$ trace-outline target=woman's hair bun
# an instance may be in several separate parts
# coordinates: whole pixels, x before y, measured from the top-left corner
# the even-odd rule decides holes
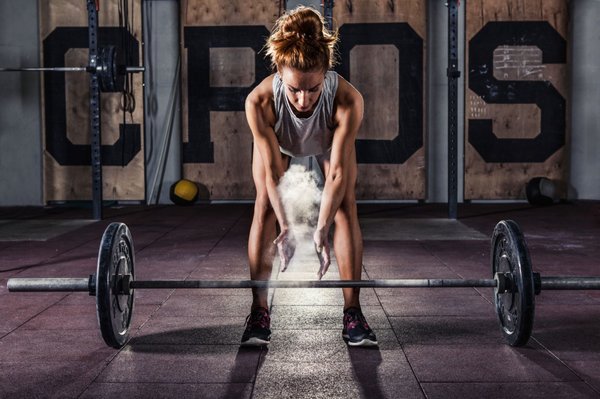
[[[338,39],[337,32],[330,32],[325,26],[324,20],[320,13],[312,8],[300,6],[295,9],[283,15],[278,19],[266,44],[267,55],[271,57],[272,67],[278,68],[287,66],[304,71],[310,71],[318,69],[327,70],[335,65],[335,45]]]

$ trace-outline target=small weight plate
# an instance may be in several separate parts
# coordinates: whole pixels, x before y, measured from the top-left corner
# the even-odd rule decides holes
[[[491,243],[491,249],[492,275],[498,272],[503,273],[508,273],[509,280],[509,288],[507,292],[501,293],[495,290],[495,305],[504,337],[510,346],[524,346],[528,341],[532,331],[535,307],[534,284],[533,273],[528,250],[522,233],[517,223],[511,220],[505,220],[498,223],[494,230]]]
[[[134,250],[131,234],[127,226],[122,223],[111,223],[104,232],[99,250],[96,277],[96,304],[98,320],[104,341],[111,347],[120,348],[124,346],[129,337],[129,329],[133,313],[134,303],[134,290],[130,290],[128,294],[118,287],[118,275],[130,275],[132,281],[134,277]]]
[[[98,75],[100,83],[100,88],[102,92],[122,92],[125,86],[125,75],[119,71],[120,66],[124,64],[123,58],[121,54],[115,46],[107,46],[99,49],[97,65],[99,66]]]

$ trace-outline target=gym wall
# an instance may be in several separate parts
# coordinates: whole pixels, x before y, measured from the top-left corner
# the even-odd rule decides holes
[[[42,77],[42,96],[44,195],[44,202],[86,200],[91,199],[91,153],[89,76],[86,72],[70,73],[45,72]],[[103,179],[103,199],[119,201],[126,200],[144,200],[145,196],[143,121],[143,103],[142,74],[132,74],[132,88],[136,104],[134,113],[124,113],[120,107],[123,97],[121,93],[101,93],[101,114]],[[40,10],[40,42],[41,62],[44,67],[79,66],[88,65],[88,26],[86,2],[79,0],[44,0],[39,2]],[[114,45],[125,54],[123,31],[119,29],[117,1],[100,1],[98,46]],[[142,56],[141,35],[141,0],[131,0],[133,26],[131,65],[141,65]]]
[[[184,177],[206,186],[210,199],[254,199],[254,191],[250,169],[251,161],[252,139],[243,111],[243,102],[248,92],[270,73],[269,64],[261,50],[271,27],[281,11],[279,1],[263,1],[248,3],[241,0],[224,3],[219,1],[189,0],[182,2],[183,102],[183,151]],[[425,72],[426,9],[423,1],[416,0],[406,1],[403,7],[392,7],[390,2],[379,0],[368,2],[355,2],[353,8],[341,3],[334,10],[334,21],[340,30],[341,44],[339,50],[341,61],[336,70],[362,92],[365,99],[365,116],[357,145],[357,156],[360,167],[357,194],[359,199],[425,199],[425,109],[424,104]]]
[[[334,22],[340,31],[340,63],[335,69],[362,93],[365,104],[364,121],[359,131],[356,147],[359,166],[357,189],[357,199],[382,200],[426,199],[426,125],[425,99],[426,77],[425,44],[427,40],[426,16],[426,2],[421,0],[405,0],[401,5],[384,0],[371,1],[337,2],[334,8]]]
[[[534,0],[468,0],[466,4],[466,35],[465,164],[465,199],[525,199],[525,185],[533,177],[542,176],[553,180],[557,187],[557,196],[567,198],[569,128],[568,117],[569,99],[567,75],[567,50],[568,10],[567,0],[538,1]]]
[[[461,69],[466,95],[464,121],[465,199],[524,199],[524,183],[538,174],[558,180],[561,197],[576,199],[600,199],[600,159],[597,154],[600,143],[597,132],[599,113],[595,110],[600,98],[596,76],[600,67],[600,53],[595,50],[600,27],[596,22],[600,13],[600,3],[591,0],[547,1],[468,0],[461,2],[460,11],[467,25],[464,43],[466,66]],[[3,73],[0,77],[3,89],[0,99],[0,205],[41,205],[47,202],[90,198],[91,178],[89,163],[62,165],[52,156],[47,144],[48,139],[75,146],[88,144],[87,75],[67,76],[67,83],[82,77],[82,93],[66,90],[64,101],[68,111],[52,112],[53,117],[64,113],[64,123],[74,127],[62,131],[48,130],[45,93],[39,94],[43,74]],[[425,32],[413,18],[407,22],[424,42],[423,72],[424,97],[426,101],[423,146],[401,164],[361,164],[362,187],[378,178],[390,187],[396,176],[385,177],[386,168],[398,168],[398,185],[390,190],[405,195],[393,198],[424,198],[428,201],[444,201],[446,190],[445,131],[448,117],[444,111],[446,47],[445,26],[446,9],[438,0],[414,2],[423,5]],[[500,44],[490,53],[520,61],[540,72],[524,77],[517,67],[503,75],[497,75],[502,69],[496,61],[492,75],[505,92],[511,82],[541,88],[542,97],[551,86],[564,101],[564,137],[554,128],[552,135],[541,133],[546,106],[520,97],[505,103],[493,103],[488,95],[478,93],[469,80],[469,54],[473,40],[488,24],[521,22],[525,19],[536,22],[546,32],[549,25],[566,43],[566,61],[547,61],[539,50],[523,51],[543,44],[521,46]],[[0,2],[0,58],[2,66],[35,66],[43,63],[44,38],[56,27],[87,25],[85,9],[74,11],[83,2],[73,1],[64,3],[61,18],[53,8],[56,0],[41,0],[36,7],[10,1]],[[234,159],[216,164],[182,160],[184,173],[202,184],[213,184],[212,198],[253,198],[253,189],[249,172],[251,137],[240,111],[210,110],[210,126],[222,119],[228,119],[231,150],[226,153]],[[144,200],[144,155],[136,155],[130,163],[104,166],[104,199],[134,198]],[[372,76],[358,76],[353,71],[368,60],[352,55],[363,52],[396,62],[394,45],[357,45],[350,50],[349,79],[364,92],[368,107],[374,104],[370,86],[382,85],[377,76],[393,81],[400,78],[388,75],[391,68]],[[517,140],[507,147],[509,156],[532,156],[527,146],[550,153],[544,160],[490,160],[480,152],[481,143],[469,124],[474,120],[488,124],[492,120],[492,133],[481,136],[497,143]],[[362,2],[338,2],[335,9],[337,24],[348,16],[355,23],[370,22],[377,16],[386,23],[384,16],[392,14],[390,5],[395,3],[394,18],[406,14],[396,2],[373,2],[372,17],[361,15]],[[184,11],[188,3],[181,1],[181,37],[183,42],[185,20],[196,20],[199,25],[217,26],[225,23],[225,17],[207,22],[219,7],[198,7],[192,12]],[[249,74],[232,77],[235,72],[228,65],[229,87],[209,79],[210,89],[221,97],[240,86],[240,99],[253,83]],[[365,120],[360,139],[368,139],[367,135],[391,141],[395,133],[368,133],[364,128],[382,129],[396,126],[395,113],[380,111],[384,119]],[[121,133],[112,127],[122,124],[103,115],[103,143],[118,153],[114,146]],[[267,32],[279,12],[279,2],[252,3],[265,10],[262,25]],[[249,48],[212,49],[212,63],[225,62],[228,53],[239,50],[240,59],[250,60]],[[255,26],[259,13],[255,9],[252,21],[242,22],[241,11],[223,10],[232,25]],[[65,61],[86,64],[85,43],[65,53]],[[181,101],[189,101],[186,77],[183,73]],[[221,132],[210,129],[210,142],[218,153],[217,137]],[[142,87],[136,87],[137,108],[142,112]],[[393,108],[395,100],[384,93],[381,103]],[[559,139],[554,152],[545,139],[551,136]],[[116,18],[116,10],[102,10],[100,25],[105,26],[104,11]],[[182,111],[182,124],[189,125],[189,112],[186,107]],[[143,119],[134,114],[134,123],[143,131]],[[545,143],[535,146],[523,143],[539,140],[540,135]],[[220,182],[231,177],[228,187],[217,188]],[[420,192],[421,176],[427,183],[424,193]],[[187,125],[183,145],[191,141]],[[365,195],[378,189],[374,186],[360,193]],[[376,199],[385,199],[386,191],[380,191]],[[75,149],[76,157],[81,158],[85,151]],[[136,33],[142,20],[136,15]],[[145,147],[144,140],[140,140],[140,154]],[[402,141],[405,135],[403,126],[399,131]],[[102,100],[112,105],[114,114],[114,100]],[[411,8],[408,16],[419,15]],[[111,1],[100,3],[114,8]],[[180,151],[171,144],[170,152]],[[183,48],[183,56],[187,57],[188,48]],[[346,9],[352,3],[352,14]],[[165,121],[156,120],[158,127]],[[562,113],[550,112],[553,117]]]
[[[182,0],[181,4],[182,102],[182,128],[183,144],[182,151],[183,177],[200,184],[211,200],[234,200],[255,198],[251,171],[252,137],[245,118],[244,103],[247,94],[270,73],[269,64],[260,51],[272,25],[280,13],[280,2],[275,0],[260,0],[249,2],[240,0],[223,2],[215,0]]]

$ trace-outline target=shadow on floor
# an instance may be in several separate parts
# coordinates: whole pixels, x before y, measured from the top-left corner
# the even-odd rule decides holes
[[[382,361],[382,356],[378,347],[351,347],[347,347],[354,375],[364,397],[381,398],[387,397],[386,396],[380,384],[381,378],[378,378],[378,369]]]

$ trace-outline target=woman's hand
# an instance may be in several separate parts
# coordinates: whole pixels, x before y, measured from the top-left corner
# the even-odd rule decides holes
[[[292,231],[288,229],[284,229],[274,241],[274,243],[277,247],[279,253],[280,259],[280,271],[283,272],[287,269],[289,263],[294,255],[296,247],[296,241]]]
[[[330,248],[327,231],[319,229],[317,229],[313,235],[313,239],[315,244],[315,248],[320,264],[320,268],[318,272],[318,278],[320,281],[327,271],[331,263],[330,254]]]

